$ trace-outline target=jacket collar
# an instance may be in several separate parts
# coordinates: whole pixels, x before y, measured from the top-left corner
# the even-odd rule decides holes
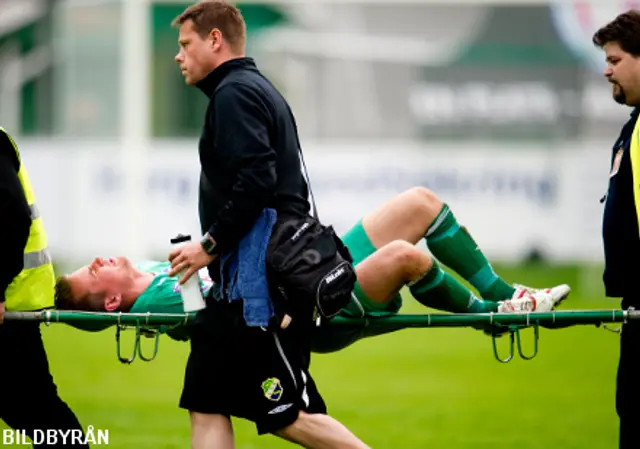
[[[216,89],[227,75],[234,70],[243,69],[254,70],[258,71],[253,58],[245,57],[239,57],[241,58],[236,58],[226,61],[214,69],[204,78],[195,85],[210,98],[212,97]]]

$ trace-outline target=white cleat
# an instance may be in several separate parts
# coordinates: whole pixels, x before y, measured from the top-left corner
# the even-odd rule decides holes
[[[569,296],[571,289],[568,285],[564,284],[558,285],[552,288],[538,289],[518,284],[513,285],[516,290],[511,299],[513,300],[520,299],[528,295],[533,295],[542,292],[551,295],[553,302],[553,307],[557,306]]]
[[[498,309],[498,313],[518,313],[541,312],[547,312],[552,311],[556,303],[552,294],[542,290],[531,294],[522,293],[521,297],[503,301],[499,303]]]

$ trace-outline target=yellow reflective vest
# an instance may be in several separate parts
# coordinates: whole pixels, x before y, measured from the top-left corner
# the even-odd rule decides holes
[[[636,213],[640,231],[640,120],[637,120],[633,131],[630,147],[630,157],[632,170],[633,188]]]
[[[36,205],[35,197],[28,174],[21,160],[17,145],[5,130],[0,126],[0,132],[4,133],[12,144],[16,152],[20,165],[18,175],[30,209],[32,222],[27,243],[24,250],[24,268],[8,287],[5,294],[6,300],[5,305],[6,311],[31,311],[52,308],[54,304],[55,276],[51,257],[47,247],[47,237],[43,222]]]

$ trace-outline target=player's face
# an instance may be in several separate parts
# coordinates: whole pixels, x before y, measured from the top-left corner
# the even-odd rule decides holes
[[[187,84],[192,86],[207,76],[215,66],[215,52],[219,45],[213,38],[218,35],[209,36],[204,39],[193,29],[193,22],[190,19],[181,25],[179,33],[179,40],[180,50],[174,59],[178,64]]]
[[[608,80],[612,85],[612,92],[614,100],[619,103],[631,106],[640,106],[640,58],[637,58],[621,49],[618,43],[611,42],[604,45],[604,50],[606,55],[607,67],[604,74]]]
[[[70,275],[70,281],[73,289],[76,296],[81,297],[89,296],[103,301],[112,298],[121,298],[124,293],[131,287],[133,281],[134,269],[130,261],[124,257],[117,257],[115,258],[96,258],[90,264],[83,267]]]

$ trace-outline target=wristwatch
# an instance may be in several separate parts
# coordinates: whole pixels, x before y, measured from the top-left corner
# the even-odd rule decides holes
[[[202,239],[200,243],[207,254],[212,255],[214,255],[216,252],[217,243],[215,241],[209,234],[207,231]]]

